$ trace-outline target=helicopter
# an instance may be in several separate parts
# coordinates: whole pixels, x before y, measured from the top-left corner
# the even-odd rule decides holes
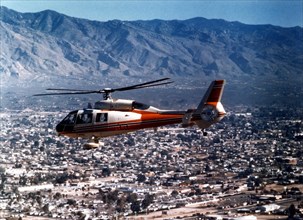
[[[221,103],[221,99],[225,83],[225,80],[213,80],[196,109],[180,110],[163,110],[134,100],[120,99],[115,99],[110,95],[114,92],[118,92],[171,84],[170,78],[169,77],[130,86],[112,89],[106,88],[99,90],[60,89],[47,89],[55,92],[33,95],[36,96],[61,95],[91,94],[95,93],[99,94],[103,94],[103,100],[95,102],[94,108],[89,104],[88,108],[72,111],[56,126],[56,130],[59,136],[63,135],[72,138],[81,138],[88,139],[88,142],[83,145],[83,149],[94,149],[100,146],[99,141],[101,138],[113,136],[127,133],[142,129],[153,128],[173,124],[181,124],[182,128],[196,125],[203,131],[203,135],[206,136],[205,129],[218,122],[226,115],[223,105]]]

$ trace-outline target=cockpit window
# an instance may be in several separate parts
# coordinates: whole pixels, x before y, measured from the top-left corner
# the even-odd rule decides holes
[[[133,107],[134,109],[145,110],[149,108],[150,106],[145,104],[134,101],[133,103]]]
[[[83,114],[78,114],[77,120],[76,124],[83,124],[92,123],[92,118],[93,114],[91,113],[81,113]]]
[[[72,112],[74,113],[70,113],[63,119],[62,123],[67,124],[74,124],[76,120],[76,112]]]

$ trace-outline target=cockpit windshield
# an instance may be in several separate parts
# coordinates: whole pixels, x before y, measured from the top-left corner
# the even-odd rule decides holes
[[[76,111],[69,113],[62,121],[61,123],[66,124],[75,124],[76,120],[77,111]]]

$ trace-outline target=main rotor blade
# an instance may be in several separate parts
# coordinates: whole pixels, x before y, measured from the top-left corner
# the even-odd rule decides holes
[[[96,91],[94,90],[88,90],[74,89],[61,89],[53,88],[49,88],[45,90],[54,91],[67,91],[82,92],[87,92]]]
[[[169,82],[161,83],[156,84],[148,85],[139,86],[131,88],[120,88],[119,90],[115,89],[115,91],[120,91],[133,90],[138,89],[151,87],[156,86],[164,85],[173,83],[173,81]]]
[[[163,81],[171,79],[169,78],[164,78],[160,79],[143,83],[130,86],[113,89],[108,88],[100,90],[91,90],[71,89],[65,89],[49,88],[45,90],[54,91],[64,91],[62,92],[52,93],[36,94],[33,96],[42,96],[61,95],[70,95],[81,94],[104,93],[108,95],[109,94],[116,91],[124,91],[138,89],[156,86],[164,85],[168,84],[173,83],[172,81],[168,82],[161,82]]]
[[[162,78],[162,79],[151,81],[140,84],[138,84],[130,86],[124,87],[113,89],[112,88],[112,92],[115,91],[123,91],[130,90],[138,88],[142,87],[141,88],[156,86],[159,84],[153,84],[155,83],[163,81],[170,79],[171,78]]]
[[[86,91],[81,92],[73,92],[57,93],[52,93],[36,94],[32,96],[43,96],[58,95],[68,95],[81,94],[85,94],[100,93],[105,93],[102,91]]]

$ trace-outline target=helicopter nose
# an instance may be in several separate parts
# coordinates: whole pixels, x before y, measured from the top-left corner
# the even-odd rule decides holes
[[[60,123],[56,126],[56,129],[57,133],[60,133],[64,131],[64,125]]]

